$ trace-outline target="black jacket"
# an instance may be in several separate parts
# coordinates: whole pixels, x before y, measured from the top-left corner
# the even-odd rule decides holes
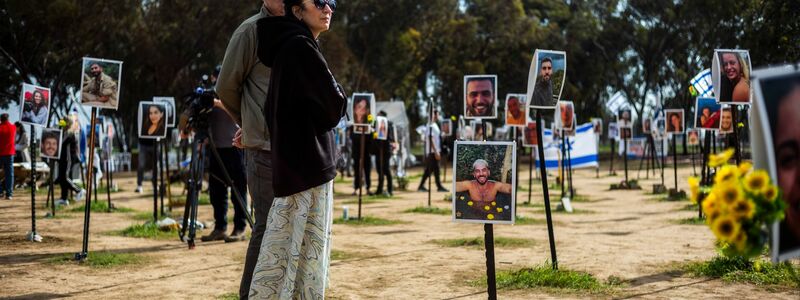
[[[272,144],[273,185],[275,197],[289,196],[323,184],[334,179],[336,175],[335,163],[336,159],[335,143],[333,130],[346,112],[347,99],[342,89],[328,69],[328,65],[310,31],[305,24],[291,17],[271,17],[258,20],[258,58],[271,69],[271,77],[264,112],[268,126]]]

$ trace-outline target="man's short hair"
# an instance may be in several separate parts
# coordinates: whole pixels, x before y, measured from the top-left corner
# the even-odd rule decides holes
[[[544,63],[545,62],[550,62],[552,66],[552,59],[549,57],[545,57],[541,60],[540,65]]]
[[[473,164],[473,170],[477,168],[479,165],[483,165],[484,167],[488,167],[488,162],[486,160],[482,159],[477,159]]]
[[[8,121],[9,117],[10,116],[6,113],[4,113],[0,115],[0,121]]]
[[[58,141],[58,136],[56,132],[46,132],[42,134],[42,138],[41,139],[43,142],[48,139],[52,139],[56,140],[57,143]]]
[[[494,89],[495,81],[494,83],[494,78],[490,77],[471,77],[467,79],[467,86],[470,82],[477,81],[489,81],[491,84],[493,89]],[[493,90],[492,92],[494,92]]]

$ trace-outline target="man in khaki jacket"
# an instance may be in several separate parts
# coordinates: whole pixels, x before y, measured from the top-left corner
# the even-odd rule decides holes
[[[266,221],[274,196],[272,185],[272,169],[270,149],[270,140],[266,122],[263,113],[269,82],[270,70],[257,58],[257,21],[261,18],[284,15],[283,0],[262,0],[263,4],[259,13],[245,20],[236,30],[230,39],[215,90],[221,100],[215,105],[222,106],[241,127],[233,141],[233,145],[245,149],[245,162],[248,187],[255,211],[255,223],[248,249],[239,294],[241,299],[247,299],[253,272],[258,258],[262,240],[266,227]]]
[[[84,78],[84,85],[82,88],[82,104],[100,105],[106,107],[117,107],[117,84],[109,75],[105,74],[102,67],[97,63],[92,63],[90,66],[90,70],[91,76],[85,76],[88,78]]]

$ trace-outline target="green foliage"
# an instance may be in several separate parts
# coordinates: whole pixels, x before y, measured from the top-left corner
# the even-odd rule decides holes
[[[90,208],[92,212],[104,213],[108,212],[108,201],[92,201]],[[120,212],[124,213],[129,212],[133,212],[134,210],[130,208],[122,207],[116,207],[110,211],[113,212]],[[69,210],[71,212],[85,212],[85,205],[86,204],[74,207]]]
[[[145,238],[161,240],[178,239],[178,229],[167,230],[163,230],[159,228],[159,227],[152,223],[147,223],[143,225],[133,225],[129,227],[119,231],[115,231],[110,234],[123,236],[128,237],[141,238]]]
[[[683,219],[675,220],[675,223],[683,225],[703,225],[707,224],[704,222],[707,221],[703,218],[691,217],[692,218],[687,218]]]
[[[404,224],[409,222],[395,220],[391,220],[374,217],[367,216],[363,216],[360,220],[355,218],[354,216],[347,220],[340,218],[334,219],[333,224],[338,224],[358,226],[384,226],[389,225]]]
[[[477,237],[475,238],[468,238],[446,239],[438,239],[430,241],[435,244],[446,247],[474,247],[483,248],[485,243],[483,237]],[[494,242],[495,247],[512,248],[516,248],[533,246],[535,243],[533,240],[525,239],[501,237],[495,237]]]
[[[239,294],[236,292],[229,292],[231,293],[226,293],[218,296],[217,299],[220,300],[238,300],[239,298]]]
[[[515,225],[535,225],[546,224],[546,219],[542,219],[532,218],[520,215],[515,216]]]
[[[621,284],[618,278],[611,278],[605,283],[601,282],[589,273],[567,270],[563,269],[555,270],[549,265],[543,265],[531,268],[527,268],[511,271],[502,271],[497,273],[497,285],[499,289],[540,289],[538,288],[552,289],[559,291],[586,292],[606,292],[611,290],[615,286]],[[485,285],[485,278],[474,283]]]
[[[144,263],[148,261],[148,259],[140,255],[129,253],[118,253],[103,251],[98,251],[96,252],[90,252],[86,260],[81,264],[95,268],[111,268],[119,266],[136,265]],[[62,254],[48,259],[48,263],[55,264],[65,264],[74,263],[74,254]]]
[[[789,263],[774,264],[770,262],[758,259],[752,260],[740,257],[729,257],[717,256],[709,261],[689,263],[683,268],[694,276],[701,276],[715,278],[720,278],[728,282],[744,282],[762,286],[770,286],[792,288],[800,288],[800,268]]]
[[[437,207],[417,207],[403,211],[406,213],[419,213],[426,214],[447,215],[451,215],[452,213],[450,209],[445,209]]]

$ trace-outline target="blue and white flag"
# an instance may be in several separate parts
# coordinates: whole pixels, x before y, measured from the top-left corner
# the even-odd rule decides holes
[[[690,84],[693,86],[699,97],[713,97],[713,88],[712,73],[710,69],[705,69],[690,80]]]
[[[587,123],[581,125],[576,128],[575,136],[568,138],[568,142],[566,146],[570,150],[572,169],[585,168],[594,168],[598,167],[598,150],[592,123]],[[545,129],[543,139],[544,139],[545,151],[546,167],[551,170],[558,170],[559,162],[561,151],[561,140],[553,141],[553,132],[549,129]],[[537,161],[535,166],[539,167],[539,161]]]

